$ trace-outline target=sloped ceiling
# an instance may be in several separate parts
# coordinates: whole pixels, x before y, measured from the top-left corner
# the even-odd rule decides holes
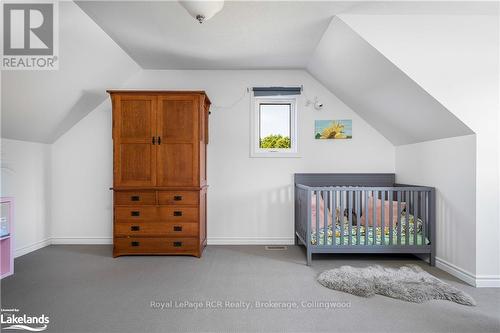
[[[72,2],[59,2],[59,17],[60,34],[59,43],[59,70],[53,71],[2,71],[2,120],[1,125],[2,137],[28,141],[51,143],[106,99],[105,89],[111,86],[118,87],[141,68],[100,28],[77,6]]]
[[[373,2],[369,1],[226,1],[223,10],[213,18],[200,25],[193,19],[177,1],[77,1],[78,5],[132,57],[143,69],[261,69],[304,68],[308,62],[330,21],[333,16],[346,13],[355,14],[435,13],[444,12],[460,13],[483,12],[492,6],[487,4],[471,4],[466,2],[449,4],[440,2],[404,1]]]
[[[383,135],[395,145],[401,145],[464,135],[473,133],[469,128],[396,66],[374,48],[339,18],[334,18],[319,43],[307,67],[308,71]]]
[[[500,85],[499,79],[500,57],[500,10],[480,15],[341,15],[341,19],[381,53],[458,117],[476,133],[481,131],[482,126],[491,127],[484,119],[488,113],[494,117],[498,112]],[[477,112],[467,112],[473,109]]]
[[[177,1],[164,1],[142,2],[126,1],[122,2],[110,1],[78,1],[77,4],[105,30],[143,69],[257,69],[304,68],[333,15],[355,5],[351,3],[339,3],[335,4],[302,2],[252,2],[226,1],[223,10],[213,18],[202,24],[198,24]]]
[[[336,35],[333,29],[332,17],[342,14],[405,14],[409,15],[429,13],[468,14],[481,14],[499,8],[495,2],[415,2],[305,1],[227,1],[223,10],[201,26],[175,1],[80,1],[76,3],[60,1],[60,69],[56,71],[3,71],[1,80],[2,86],[2,137],[39,142],[52,142],[107,98],[105,88],[120,87],[132,75],[143,69],[249,69],[306,68],[336,94],[395,144],[420,141],[470,132],[421,88],[408,78],[402,79],[399,69],[367,45],[348,29]],[[353,54],[343,49],[353,48],[367,56]],[[359,74],[363,67],[365,76]]]

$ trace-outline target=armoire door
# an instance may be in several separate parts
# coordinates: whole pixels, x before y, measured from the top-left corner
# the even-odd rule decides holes
[[[156,116],[157,96],[129,95],[117,95],[114,100],[113,131],[115,169],[114,176],[114,186],[156,186],[156,146],[152,140],[157,140],[156,135]]]
[[[197,95],[179,95],[158,96],[157,129],[158,135],[161,142],[158,146],[157,163],[157,186],[199,186],[199,170],[198,154],[199,144],[199,100],[201,98]]]

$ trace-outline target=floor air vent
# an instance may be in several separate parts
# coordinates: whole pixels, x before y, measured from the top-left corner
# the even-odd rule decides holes
[[[279,245],[274,245],[270,246],[265,246],[266,250],[287,250],[287,246]]]

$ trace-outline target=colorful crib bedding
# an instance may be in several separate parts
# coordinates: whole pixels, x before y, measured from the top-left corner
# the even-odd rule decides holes
[[[417,242],[414,242],[414,232],[415,224],[413,215],[409,214],[409,231],[408,244],[406,241],[406,215],[401,215],[401,231],[400,244],[397,238],[398,228],[395,222],[391,231],[390,226],[384,226],[384,241],[382,241],[382,230],[381,226],[368,226],[368,242],[365,244],[365,237],[366,229],[364,225],[359,226],[360,240],[359,244],[357,242],[358,227],[353,224],[351,231],[351,245],[385,245],[390,245],[390,233],[392,232],[393,241],[392,245],[425,245],[430,244],[429,240],[426,237],[424,242],[422,230],[422,219],[417,219]],[[335,238],[335,245],[349,245],[349,222],[347,218],[344,218],[344,224],[343,243],[341,243],[341,230],[340,221],[337,222],[335,226],[335,237],[333,237],[334,229],[331,223],[328,224],[326,245],[332,245]],[[319,237],[319,245],[325,245],[325,239],[324,228],[320,228]],[[316,233],[314,230],[311,234],[311,245],[317,245]],[[374,230],[376,234],[375,240],[373,236]]]

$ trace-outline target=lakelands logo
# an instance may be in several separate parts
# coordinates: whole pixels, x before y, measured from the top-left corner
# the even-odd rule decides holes
[[[49,317],[44,314],[35,316],[23,314],[19,314],[19,309],[2,309],[2,312],[0,316],[1,330],[23,330],[35,332],[38,332],[46,330],[50,321]]]
[[[1,67],[4,70],[53,70],[58,69],[58,6],[56,2],[46,1],[42,3],[14,3],[4,2],[2,7],[3,13],[3,35]]]

